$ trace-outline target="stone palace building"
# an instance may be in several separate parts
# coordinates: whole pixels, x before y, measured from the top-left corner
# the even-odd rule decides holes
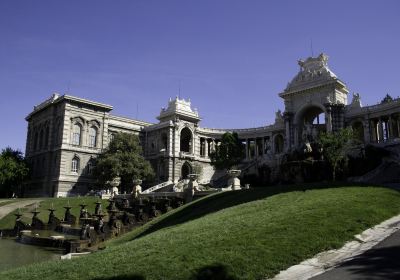
[[[170,99],[166,108],[162,108],[158,117],[159,123],[152,123],[111,115],[112,106],[68,95],[55,94],[34,108],[26,118],[28,125],[26,151],[26,157],[32,165],[32,178],[25,190],[25,195],[64,196],[79,193],[84,193],[91,189],[95,181],[92,172],[96,156],[103,151],[116,133],[121,132],[136,133],[140,138],[145,156],[151,163],[156,173],[157,185],[153,189],[177,182],[191,173],[200,172],[200,183],[214,183],[225,173],[213,171],[209,156],[224,132],[237,132],[246,147],[246,153],[241,170],[250,169],[255,164],[266,164],[272,168],[277,166],[285,152],[302,147],[308,142],[312,142],[321,131],[335,131],[347,126],[353,126],[360,140],[366,143],[384,143],[399,140],[400,124],[400,99],[372,106],[362,107],[359,94],[353,94],[351,103],[347,105],[349,89],[330,69],[327,64],[328,58],[324,53],[316,57],[310,57],[305,60],[298,60],[300,70],[279,95],[283,99],[285,110],[276,112],[275,122],[268,126],[244,129],[217,129],[200,127],[200,114],[191,107],[191,102],[183,99]]]

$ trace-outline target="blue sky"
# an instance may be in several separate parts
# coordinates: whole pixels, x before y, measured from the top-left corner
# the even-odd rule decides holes
[[[348,86],[351,92],[359,92],[364,105],[377,103],[388,93],[395,97],[399,96],[400,78],[398,69],[400,64],[400,1],[393,0],[371,1],[257,1],[211,0],[193,1],[189,0],[129,1],[43,1],[1,0],[0,8],[0,149],[9,146],[25,151],[27,123],[24,119],[35,105],[47,98],[54,92],[65,93],[113,105],[115,114],[153,122],[170,97],[178,95],[190,99],[203,118],[201,126],[221,128],[235,128],[262,126],[272,123],[277,109],[283,109],[283,101],[277,96],[298,71],[297,60],[311,55],[311,39],[314,55],[324,52],[330,56],[329,66]]]

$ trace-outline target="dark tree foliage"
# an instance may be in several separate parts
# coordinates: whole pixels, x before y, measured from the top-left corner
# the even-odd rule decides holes
[[[211,152],[210,155],[211,163],[215,168],[220,170],[225,169],[229,169],[238,164],[243,160],[244,156],[244,147],[243,143],[239,139],[237,133],[233,132],[234,133],[225,132],[222,136],[220,144],[216,146],[215,151]]]
[[[24,158],[22,153],[18,150],[14,150],[8,146],[6,149],[3,149],[0,155],[0,196],[5,197],[10,197],[14,193],[19,193],[19,189],[24,181],[27,179],[29,173],[29,169],[27,164]]]
[[[332,176],[334,182],[336,179],[336,174],[340,166],[345,166],[347,163],[347,153],[352,145],[353,137],[354,139],[352,128],[345,128],[333,133],[331,132],[321,133],[319,138],[319,142],[322,147],[324,158],[328,161],[332,168]]]
[[[116,177],[121,177],[121,188],[127,190],[132,186],[132,181],[135,179],[150,180],[154,177],[154,172],[149,162],[144,159],[142,149],[137,135],[125,133],[118,133],[110,143],[108,148],[97,158],[94,170],[94,174],[97,178],[99,183],[104,186],[106,182],[111,180]]]
[[[385,94],[387,95],[382,99],[381,104],[386,103],[392,102],[393,100],[392,96],[388,95],[390,94]]]

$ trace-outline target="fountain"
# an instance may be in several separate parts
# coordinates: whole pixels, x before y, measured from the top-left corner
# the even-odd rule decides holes
[[[33,214],[31,226],[32,229],[45,229],[45,225],[44,224],[37,216],[40,212],[38,209],[37,205],[36,205],[34,210],[30,212]]]
[[[102,203],[99,201],[95,202],[96,205],[95,210],[95,215],[98,215],[102,213]]]
[[[54,230],[58,227],[60,226],[61,221],[56,217],[54,213],[56,210],[54,208],[53,203],[50,208],[46,210],[50,211],[47,225],[48,229]]]
[[[62,207],[66,209],[63,222],[72,225],[70,224],[75,224],[76,222],[76,217],[73,215],[72,215],[70,211],[72,208],[69,203],[69,201],[68,201],[66,206]]]

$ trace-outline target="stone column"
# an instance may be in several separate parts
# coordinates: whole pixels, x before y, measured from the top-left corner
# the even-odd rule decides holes
[[[367,119],[362,122],[364,134],[363,136],[364,138],[364,143],[369,143],[371,138],[370,134],[369,123],[368,119]]]
[[[400,127],[399,114],[396,119],[397,129],[397,137],[400,138]]]
[[[383,142],[384,140],[383,125],[382,119],[380,116],[378,123],[378,133],[379,137],[378,142]]]
[[[326,107],[326,128],[327,132],[332,132],[332,109],[330,105],[325,105]]]
[[[204,156],[207,157],[209,156],[208,147],[208,139],[206,138],[204,138]]]
[[[265,153],[265,147],[266,149],[265,144],[266,138],[264,137],[262,137],[262,155],[266,154]]]
[[[258,156],[258,151],[257,138],[254,138],[254,157],[257,158]]]
[[[246,139],[246,158],[247,160],[250,159],[250,153],[249,150],[250,152],[249,145],[249,139]]]
[[[393,128],[392,124],[393,124],[391,115],[389,115],[388,123],[387,128],[388,139],[392,139],[394,135],[393,134]]]
[[[287,138],[286,145],[286,151],[290,150],[292,146],[292,141],[291,137],[290,128],[291,114],[286,112],[284,114],[285,128],[286,140]]]

